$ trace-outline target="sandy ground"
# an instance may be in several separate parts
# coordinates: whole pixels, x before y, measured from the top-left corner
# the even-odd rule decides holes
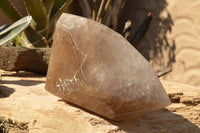
[[[168,0],[159,0],[159,2],[156,0],[147,1],[145,0],[136,0],[128,2],[126,11],[124,13],[123,18],[121,23],[125,20],[130,19],[133,23],[133,30],[136,30],[141,22],[143,21],[145,14],[150,11],[153,12],[154,16],[149,30],[147,34],[137,49],[149,60],[153,68],[157,71],[161,71],[167,68],[171,67],[173,71],[166,75],[161,78],[170,81],[174,81],[200,87],[200,35],[200,11],[199,13],[200,5],[200,1],[195,0],[191,1],[185,0],[180,1]]]
[[[192,85],[196,85],[194,86],[200,87],[200,35],[199,37],[200,31],[200,11],[199,13],[200,5],[200,1],[196,0],[190,1],[184,0],[178,3],[172,0],[168,0],[169,6],[168,4],[167,9],[171,15],[174,25],[173,25],[171,33],[167,35],[169,39],[170,40],[174,39],[176,46],[175,54],[176,56],[176,61],[173,66],[173,70],[170,74],[165,77],[163,79],[177,81],[182,83],[186,83]]]
[[[7,130],[15,132],[46,133],[58,133],[62,132],[77,133],[136,133],[155,133],[159,132],[168,133],[180,132],[187,133],[199,133],[200,129],[200,119],[199,115],[200,111],[200,90],[191,86],[170,82],[162,81],[163,84],[172,102],[172,104],[164,109],[158,110],[148,114],[137,117],[132,120],[121,122],[117,122],[100,117],[100,116],[86,110],[78,108],[77,106],[70,104],[44,90],[46,77],[25,73],[21,73],[17,74],[8,72],[4,72],[2,77],[3,79],[0,83],[0,125],[4,119],[8,120],[3,123]]]

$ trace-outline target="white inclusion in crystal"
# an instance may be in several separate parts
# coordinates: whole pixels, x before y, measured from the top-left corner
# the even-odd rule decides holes
[[[79,84],[82,88],[83,86],[83,84],[81,80]]]
[[[63,79],[59,78],[59,81],[62,82],[62,80]]]
[[[100,74],[99,75],[98,79],[101,83],[102,85],[103,83],[104,82],[106,78],[106,74],[102,73]]]
[[[59,83],[56,83],[56,87],[60,90],[58,91],[63,91],[64,94],[65,88],[65,84],[61,78],[59,78]]]
[[[76,26],[79,28],[82,26],[79,24]]]
[[[61,91],[61,88],[59,83],[56,83],[56,87],[60,90],[58,91]]]
[[[76,78],[76,74],[77,74],[76,72],[72,79],[65,79],[66,82],[69,82],[73,84],[79,80]]]
[[[68,79],[62,80],[61,78],[57,79],[59,80],[59,83],[56,83],[56,87],[60,89],[58,90],[61,91],[64,93],[68,92],[67,93],[68,95],[72,93],[73,91],[74,86],[73,88],[74,85],[79,79],[76,78],[76,74],[77,74],[76,72],[74,76],[72,79]]]
[[[129,81],[128,86],[129,87],[132,85]]]
[[[59,86],[61,85],[56,83],[56,87],[61,87]]]
[[[65,81],[64,82],[67,87],[67,93],[70,94],[73,92],[73,85],[79,80],[76,78],[76,74],[77,74],[76,72],[72,79],[65,79]]]

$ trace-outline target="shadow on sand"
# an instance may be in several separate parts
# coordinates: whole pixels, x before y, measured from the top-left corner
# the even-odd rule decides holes
[[[133,119],[128,121],[118,122],[111,120],[100,115],[90,111],[86,109],[72,103],[66,102],[61,99],[58,101],[63,102],[67,103],[66,104],[80,109],[86,112],[99,117],[106,121],[105,123],[111,123],[111,124],[116,126],[119,127],[118,131],[123,131],[129,133],[161,133],[159,132],[168,133],[175,133],[173,132],[179,133],[177,132],[184,133],[199,133],[200,131],[199,127],[196,125],[192,123],[180,115],[176,114],[173,113],[166,109],[161,109],[159,110],[145,115],[139,116]],[[102,124],[102,122],[100,123],[96,123],[97,126]]]

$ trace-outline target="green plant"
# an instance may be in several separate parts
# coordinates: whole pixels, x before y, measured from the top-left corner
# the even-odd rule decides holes
[[[118,23],[119,18],[124,7],[127,1],[128,0],[114,0],[116,1],[110,0],[101,0],[101,2],[100,2],[97,0],[93,0],[92,13],[92,19],[96,21],[106,25],[116,31],[117,31]],[[142,39],[143,39],[148,29],[151,22],[153,16],[151,12],[149,12],[145,18],[144,20],[136,31],[132,31],[131,27],[132,23],[131,20],[127,20],[125,23],[124,28],[122,34],[133,46],[137,47]]]
[[[38,47],[48,47],[51,45],[52,41],[52,36],[54,31],[54,27],[57,20],[64,11],[73,1],[74,0],[23,0],[28,14],[32,16],[32,20],[29,26],[25,29],[23,34],[19,38],[22,45],[29,48]],[[22,17],[8,0],[0,0],[0,9],[12,22],[16,22],[18,20],[22,18]]]
[[[19,20],[10,26],[6,25],[1,26],[0,29],[0,46],[4,44],[12,39],[13,39],[14,42],[20,44],[20,42],[18,42],[20,37],[19,33],[23,31],[24,29],[28,27],[32,19],[32,17],[30,16],[26,16],[28,17],[25,17]]]
[[[100,23],[104,23],[104,21],[108,12],[109,7],[112,2],[112,0],[102,0],[98,10],[97,9],[97,0],[93,0],[93,20],[100,22]]]
[[[119,29],[120,29],[121,24],[119,24],[119,21],[122,15],[122,13],[125,7],[127,0],[85,0],[83,1],[79,0],[76,1],[80,7],[81,11],[81,14],[85,17],[90,18],[94,18],[92,19],[103,24],[120,33]],[[72,9],[73,11],[73,8]]]

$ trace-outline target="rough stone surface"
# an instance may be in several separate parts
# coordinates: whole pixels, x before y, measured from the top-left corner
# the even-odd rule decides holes
[[[108,118],[115,120],[125,120],[130,119],[138,115],[147,113],[164,107],[170,104],[170,102],[165,91],[153,70],[149,64],[136,49],[129,44],[127,40],[117,33],[105,26],[92,20],[69,14],[63,14],[60,18],[57,23],[49,66],[46,84],[46,90],[57,96],[62,98],[66,101],[70,102],[84,108]]]
[[[5,46],[7,47],[0,47],[0,69],[8,71],[24,71],[33,72],[37,74],[43,74],[43,75],[47,73],[48,66],[51,49],[49,48],[41,48],[29,49],[21,47]]]
[[[45,83],[45,77],[41,77],[36,75],[20,73],[17,75],[14,73],[1,73],[3,79],[0,83],[0,117],[9,118],[18,123],[28,123],[28,132],[33,133],[60,133],[64,132],[75,133],[161,133],[178,133],[176,132],[185,133],[200,133],[200,106],[199,102],[200,94],[200,89],[194,87],[176,83],[163,81],[163,84],[166,91],[171,98],[172,104],[166,108],[141,116],[137,117],[132,120],[123,122],[114,122],[104,118],[100,117],[81,109],[71,105],[63,101],[59,98],[49,93],[44,89]],[[173,100],[176,96],[178,100]],[[15,132],[12,128],[10,130],[14,132]],[[26,132],[27,130],[23,131]]]

